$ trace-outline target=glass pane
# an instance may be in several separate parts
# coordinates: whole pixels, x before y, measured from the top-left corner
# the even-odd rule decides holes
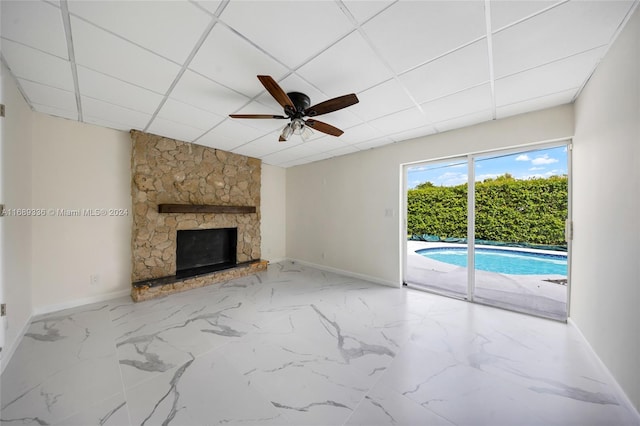
[[[453,161],[425,164],[408,169],[407,181],[409,188],[407,196],[407,268],[404,280],[409,284],[419,286],[438,293],[465,299],[467,295],[467,204],[468,170],[466,158]],[[443,253],[449,253],[455,261],[441,260]]]
[[[478,302],[545,317],[561,320],[566,320],[567,284],[567,247],[564,234],[568,208],[567,146],[535,150],[500,156],[478,157],[475,162],[475,284],[474,299]]]

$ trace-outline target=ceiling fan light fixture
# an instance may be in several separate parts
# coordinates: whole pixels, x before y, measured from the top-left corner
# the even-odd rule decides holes
[[[305,143],[313,134],[313,131],[307,126],[305,125],[300,136]]]
[[[295,118],[283,128],[280,136],[280,140],[284,141],[288,140],[291,135],[296,135],[300,136],[303,141],[307,141],[313,134],[312,130],[306,125],[303,119],[299,118]]]
[[[294,130],[292,126],[292,123],[288,123],[283,129],[281,135],[281,139],[285,140],[286,141],[294,132]]]

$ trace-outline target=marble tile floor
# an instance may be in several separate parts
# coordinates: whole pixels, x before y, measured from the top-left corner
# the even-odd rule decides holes
[[[284,261],[257,275],[137,304],[123,298],[46,315],[33,321],[0,379],[1,425],[212,425],[216,424],[277,425],[639,425],[637,415],[627,408],[575,329],[564,324],[446,298],[411,289],[390,288]]]

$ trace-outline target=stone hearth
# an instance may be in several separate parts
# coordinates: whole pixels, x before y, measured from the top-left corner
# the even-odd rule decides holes
[[[132,298],[137,301],[214,283],[256,272],[266,268],[266,262],[260,260],[260,192],[261,160],[132,130],[132,195],[133,215],[132,248]],[[180,280],[175,279],[176,269],[176,239],[178,230],[203,229],[215,229],[219,228],[237,228],[238,235],[237,248],[238,267]],[[203,205],[255,207],[255,213],[159,213],[159,204]]]

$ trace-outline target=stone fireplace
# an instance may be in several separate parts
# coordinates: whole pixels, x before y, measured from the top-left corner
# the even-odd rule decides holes
[[[138,301],[219,282],[265,269],[266,262],[260,260],[260,190],[261,162],[257,159],[132,130],[132,195],[133,217],[132,244],[132,299]]]

